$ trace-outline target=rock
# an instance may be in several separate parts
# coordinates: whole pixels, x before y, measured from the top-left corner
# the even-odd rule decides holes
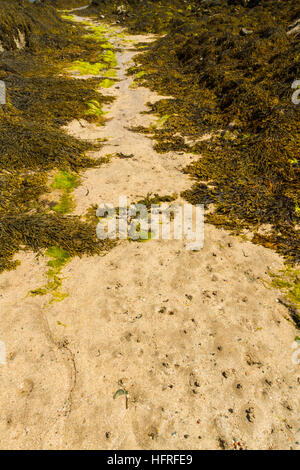
[[[245,36],[253,34],[253,30],[248,29],[243,27],[242,29],[241,27],[240,34],[241,36]]]

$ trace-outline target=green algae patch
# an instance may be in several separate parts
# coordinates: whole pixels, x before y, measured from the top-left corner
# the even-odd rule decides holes
[[[100,120],[102,124],[104,124],[104,120],[103,117],[106,113],[102,110],[101,104],[96,100],[90,101],[92,102],[87,103],[89,109],[86,112],[87,115],[91,115],[96,117]]]
[[[101,82],[100,83],[101,88],[108,88],[112,87],[115,83],[115,81],[111,80],[107,78],[108,79],[105,79]]]
[[[53,189],[57,189],[62,192],[61,197],[59,203],[54,206],[53,209],[54,211],[62,214],[66,214],[72,212],[75,207],[75,203],[71,192],[80,184],[80,180],[78,176],[69,172],[65,171],[60,171],[56,176],[55,174],[54,180],[51,186]]]
[[[94,41],[105,42],[106,42],[105,36],[104,36],[106,32],[107,34],[107,29],[106,27],[101,25],[101,26],[92,25],[91,23],[87,23],[89,27],[88,29],[89,33],[85,36],[94,40]]]
[[[69,295],[61,290],[63,280],[61,276],[61,271],[64,266],[70,261],[70,256],[67,251],[61,248],[53,246],[46,250],[45,255],[46,257],[50,258],[47,264],[49,268],[46,273],[47,279],[48,279],[46,285],[42,287],[35,290],[30,290],[30,296],[43,295],[51,294],[51,298],[50,303],[61,301],[65,299]]]
[[[106,49],[100,57],[104,61],[108,68],[112,68],[117,66],[118,64],[115,54],[112,50],[108,49],[107,51]]]
[[[271,286],[277,288],[283,291],[287,298],[300,310],[300,270],[296,269],[289,265],[283,270],[278,273],[269,273],[272,280],[271,282]]]
[[[79,185],[80,181],[78,175],[76,175],[66,171],[60,171],[56,176],[55,174],[54,180],[51,186],[52,186],[53,189],[65,190],[63,191],[69,192],[71,191]]]
[[[142,71],[138,72],[135,76],[136,79],[139,79],[146,75],[146,72]]]
[[[74,21],[75,21],[75,17],[72,15],[62,14],[61,17],[63,20]]]
[[[171,115],[163,115],[165,116],[161,116],[155,123],[151,124],[151,128],[154,129],[163,128],[165,124],[170,119]]]
[[[71,194],[67,193],[63,193],[61,197],[59,203],[53,206],[54,211],[62,214],[66,214],[72,212],[75,208],[75,202]]]
[[[101,62],[91,63],[86,61],[78,60],[77,60],[69,67],[68,71],[78,72],[81,75],[96,75],[94,76],[100,75],[102,71],[106,68],[106,64],[105,64]]]
[[[100,47],[104,49],[109,49],[113,50],[114,48],[112,44],[108,43],[103,43],[105,44],[100,44]]]
[[[289,264],[287,264],[285,268],[276,273],[272,272],[268,273],[271,279],[272,280],[265,283],[267,286],[279,289],[283,293],[284,297],[278,300],[284,305],[288,308],[291,318],[295,324],[299,329],[300,325],[300,270],[296,268]]]
[[[62,267],[69,261],[70,257],[70,256],[67,251],[63,249],[58,247],[53,246],[46,250],[46,251],[45,255],[50,258],[50,261],[48,262],[48,266],[55,270],[61,270]]]
[[[103,70],[110,69],[117,66],[117,61],[115,55],[113,51],[109,49],[105,49],[102,54],[98,57],[98,62],[93,63],[86,61],[78,60],[73,63],[68,69],[69,72],[76,72],[81,75],[88,75],[97,76],[102,75]]]
[[[108,41],[105,35],[108,31],[112,32],[112,28],[104,25],[95,25],[90,22],[82,22],[80,23],[88,26],[88,33],[84,35],[84,39],[85,38],[99,44],[99,48],[103,49],[102,53],[98,56],[98,61],[93,63],[90,62],[77,60],[69,67],[68,71],[75,71],[83,75],[99,75],[102,70],[106,68],[112,68],[117,66],[117,62],[114,50],[114,46]],[[70,19],[71,17],[67,18]]]

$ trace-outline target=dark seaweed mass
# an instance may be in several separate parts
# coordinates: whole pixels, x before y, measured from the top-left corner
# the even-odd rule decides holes
[[[195,178],[194,186],[183,194],[188,201],[214,205],[214,211],[206,217],[212,223],[238,232],[247,227],[255,232],[254,241],[277,250],[289,259],[299,262],[299,219],[300,215],[299,178],[300,106],[292,103],[293,82],[300,79],[300,5],[298,0],[231,0],[173,1],[137,0],[117,1],[93,0],[90,11],[103,13],[135,32],[165,33],[150,46],[144,46],[144,52],[137,57],[137,65],[131,73],[142,70],[147,73],[141,78],[143,83],[165,96],[171,96],[175,99],[164,99],[152,105],[150,110],[162,116],[170,116],[163,128],[154,131],[157,151],[188,150],[202,156],[185,170]],[[213,136],[208,140],[200,140],[206,134]],[[268,228],[263,234],[262,227]]]
[[[86,31],[62,21],[53,7],[45,4],[31,4],[26,0],[0,0],[0,42],[4,51],[0,52],[0,79],[5,81],[7,88],[7,105],[0,105],[0,271],[16,267],[13,257],[20,248],[29,248],[37,251],[54,245],[62,248],[72,255],[91,254],[106,249],[108,245],[97,240],[94,226],[85,223],[77,217],[56,214],[46,199],[49,188],[49,170],[66,170],[77,172],[81,169],[98,165],[97,161],[86,156],[84,152],[96,148],[91,143],[77,140],[64,132],[61,127],[73,119],[84,117],[88,108],[87,103],[95,99],[100,103],[108,100],[95,91],[99,82],[95,80],[73,80],[62,72],[75,59],[94,60],[99,53],[99,46],[93,41],[85,38]],[[94,119],[91,115],[85,119]]]

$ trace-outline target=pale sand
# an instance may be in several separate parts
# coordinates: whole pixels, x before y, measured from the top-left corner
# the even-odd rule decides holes
[[[287,319],[287,309],[277,302],[278,291],[265,287],[262,280],[268,279],[267,270],[279,270],[283,263],[279,256],[271,251],[242,240],[206,224],[204,248],[196,253],[186,250],[182,241],[121,242],[105,256],[72,260],[64,269],[63,289],[70,295],[62,302],[49,304],[50,297],[27,297],[27,292],[45,284],[46,261],[31,254],[19,254],[22,264],[16,271],[3,273],[0,277],[0,340],[6,344],[7,363],[0,366],[0,448],[5,449],[200,449],[231,448],[234,438],[250,449],[280,449],[297,448],[299,421],[299,366],[292,363],[293,343],[297,330]],[[126,195],[129,201],[135,201],[148,193],[168,194],[191,187],[191,180],[180,171],[192,157],[171,152],[165,155],[156,154],[151,139],[124,128],[148,123],[155,118],[139,114],[146,109],[145,103],[158,98],[146,88],[128,88],[133,81],[125,75],[125,70],[135,52],[125,42],[119,60],[121,82],[106,91],[118,97],[108,109],[110,121],[103,127],[75,122],[67,126],[71,134],[84,138],[110,138],[97,156],[118,152],[135,155],[132,159],[114,159],[100,168],[87,171],[75,193],[77,205],[75,213],[82,215],[91,204],[118,203],[119,194]],[[114,393],[121,388],[129,392],[127,409],[124,395],[113,400]]]

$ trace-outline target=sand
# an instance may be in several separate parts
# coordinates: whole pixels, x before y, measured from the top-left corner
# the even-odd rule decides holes
[[[0,449],[217,449],[221,448],[278,449],[299,449],[299,367],[292,358],[296,328],[288,318],[288,311],[278,300],[279,292],[266,285],[269,270],[276,271],[283,266],[282,259],[273,252],[206,224],[204,248],[199,251],[188,251],[183,240],[150,240],[144,244],[123,240],[105,256],[74,258],[63,269],[63,290],[69,295],[61,302],[50,303],[51,296],[27,296],[28,292],[45,284],[46,260],[31,253],[19,253],[21,264],[15,271],[0,274],[0,339],[6,346],[6,363],[0,365]],[[96,157],[119,152],[134,155],[129,159],[114,158],[100,168],[88,170],[82,176],[82,184],[75,190],[76,214],[83,214],[91,204],[118,203],[119,194],[127,196],[129,202],[136,201],[150,192],[165,195],[189,188],[193,182],[181,170],[195,156],[172,152],[162,155],[155,152],[151,138],[130,131],[129,127],[154,122],[156,117],[142,114],[148,102],[160,98],[144,87],[134,88],[126,72],[136,52],[132,42],[150,41],[152,37],[128,36],[127,41],[114,38],[123,51],[118,54],[118,82],[105,92],[117,98],[106,110],[109,121],[102,128],[84,121],[71,123],[67,130],[74,136],[91,139],[108,138]],[[113,398],[118,389],[126,390],[127,394]]]

